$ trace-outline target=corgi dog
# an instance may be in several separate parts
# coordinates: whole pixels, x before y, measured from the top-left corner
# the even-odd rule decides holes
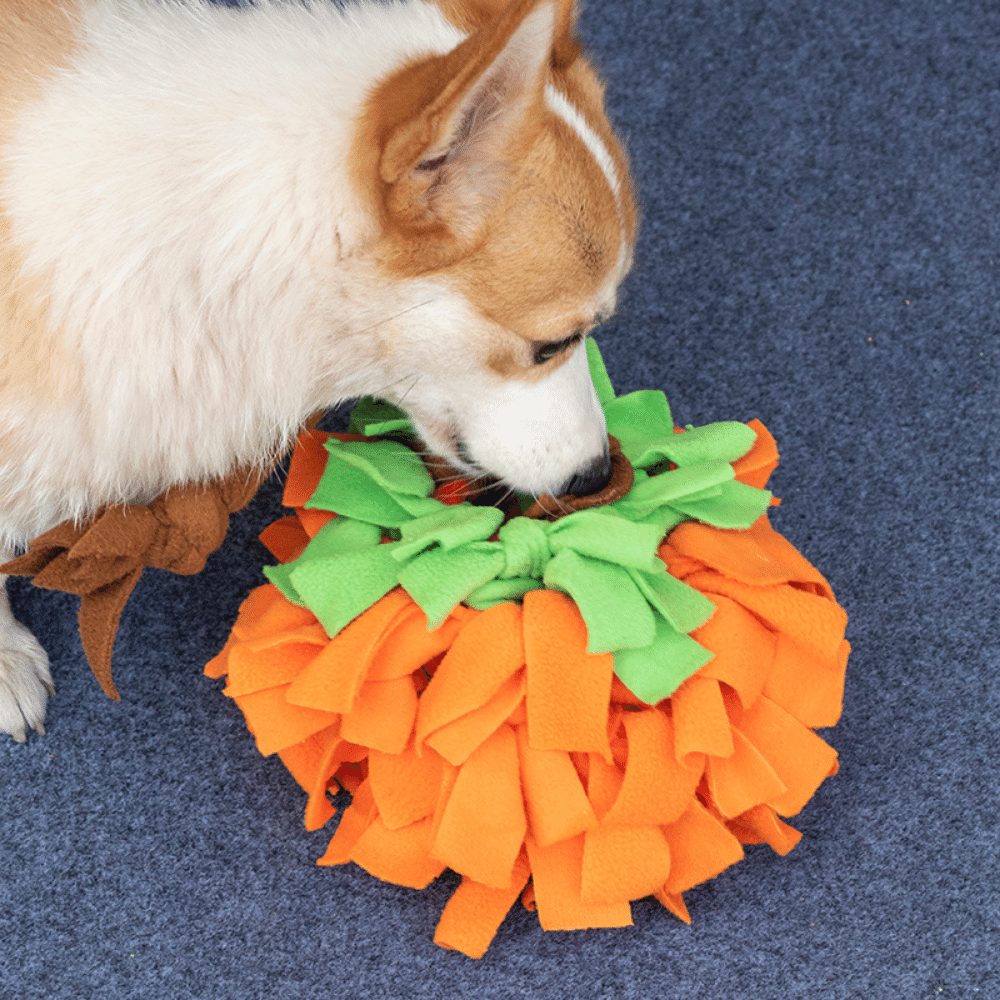
[[[592,492],[608,478],[606,429],[581,340],[615,309],[617,287],[630,268],[637,218],[626,155],[603,111],[603,87],[575,37],[573,0],[261,0],[234,8],[200,0],[0,0],[0,563],[52,526],[110,503],[145,501],[177,484],[210,480],[283,454],[308,415],[362,394],[382,397],[407,411],[427,448],[473,478],[488,475],[525,493]],[[24,741],[28,725],[41,733],[51,674],[41,645],[11,615],[0,577],[0,730]]]

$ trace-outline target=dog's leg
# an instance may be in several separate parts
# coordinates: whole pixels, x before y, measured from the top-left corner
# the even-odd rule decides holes
[[[19,742],[26,741],[26,724],[40,734],[44,734],[43,722],[48,694],[54,694],[47,655],[30,631],[14,619],[10,608],[6,585],[6,576],[0,575],[0,732],[10,734]],[[0,565],[15,554],[0,545]]]

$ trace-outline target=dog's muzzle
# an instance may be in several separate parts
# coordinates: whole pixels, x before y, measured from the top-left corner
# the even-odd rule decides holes
[[[611,473],[610,455],[606,446],[604,452],[580,468],[562,485],[551,491],[556,496],[571,494],[578,496],[584,496],[598,492],[604,488],[609,481]]]

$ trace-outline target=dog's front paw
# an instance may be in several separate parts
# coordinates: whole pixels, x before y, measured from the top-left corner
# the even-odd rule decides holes
[[[45,731],[43,723],[48,695],[54,693],[47,654],[29,630],[8,616],[0,616],[0,732],[8,734],[19,742],[26,742],[26,724],[43,736]]]

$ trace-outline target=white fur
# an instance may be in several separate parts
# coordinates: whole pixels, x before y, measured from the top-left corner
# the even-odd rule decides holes
[[[427,443],[461,465],[464,454],[521,489],[538,493],[556,488],[603,451],[606,430],[580,348],[548,377],[529,382],[503,379],[467,350],[468,328],[486,321],[447,281],[388,279],[365,254],[377,228],[347,176],[355,118],[371,89],[411,56],[448,52],[464,37],[436,8],[420,0],[391,4],[362,0],[349,7],[256,0],[255,7],[233,10],[192,0],[93,0],[83,5],[76,52],[20,117],[0,163],[0,197],[26,262],[19,278],[47,287],[50,326],[61,336],[58,400],[0,398],[0,425],[17,450],[0,454],[0,555],[67,518],[82,518],[101,504],[149,498],[176,483],[218,477],[243,464],[263,463],[286,448],[307,414],[363,394],[381,395],[409,409]],[[46,654],[9,613],[5,593],[0,599],[0,730],[24,737],[22,717],[40,729],[49,677]],[[620,203],[620,183],[608,151],[568,100],[548,97],[592,152]],[[622,259],[602,298],[609,299],[622,274]],[[527,27],[554,24],[550,10]]]
[[[6,163],[5,204],[27,251],[26,271],[50,281],[52,321],[70,331],[79,375],[63,408],[0,407],[0,426],[29,428],[45,446],[0,464],[0,491],[20,497],[19,523],[1,523],[0,528],[16,544],[67,517],[81,516],[99,503],[154,494],[173,482],[224,475],[234,464],[262,460],[286,446],[305,413],[358,394],[380,392],[387,382],[368,332],[407,304],[352,258],[373,227],[347,183],[344,142],[367,89],[409,54],[449,50],[462,36],[432,7],[420,2],[396,6],[362,3],[347,13],[323,4],[311,8],[266,1],[250,11],[195,4],[106,0],[87,11],[84,49],[24,117]]]

